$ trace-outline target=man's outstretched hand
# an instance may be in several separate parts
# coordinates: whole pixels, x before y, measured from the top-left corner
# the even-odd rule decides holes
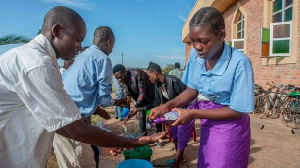
[[[138,144],[141,145],[145,145],[152,144],[159,141],[159,139],[162,139],[163,135],[163,133],[161,132],[157,133],[156,133],[149,136],[143,136],[139,138],[138,139]]]
[[[143,111],[143,108],[138,108],[134,107],[132,108],[131,108],[130,112],[127,117],[127,120],[131,118],[136,115],[138,111]]]

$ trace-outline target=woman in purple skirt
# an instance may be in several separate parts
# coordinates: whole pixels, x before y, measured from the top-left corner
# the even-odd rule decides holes
[[[193,17],[190,22],[189,37],[193,46],[187,66],[182,81],[188,86],[187,89],[174,99],[162,105],[151,110],[150,117],[154,119],[173,109],[179,113],[179,117],[173,125],[185,124],[192,119],[201,119],[201,130],[200,145],[198,157],[198,168],[246,168],[248,164],[248,160],[250,151],[250,142],[251,138],[250,131],[250,120],[248,114],[254,110],[254,85],[253,72],[251,62],[245,54],[227,45],[224,41],[226,35],[223,15],[213,7],[206,7],[200,9]],[[200,92],[201,98],[187,109],[175,108],[184,106],[197,97]]]

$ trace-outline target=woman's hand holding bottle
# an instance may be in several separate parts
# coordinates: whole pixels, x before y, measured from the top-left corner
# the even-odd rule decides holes
[[[193,119],[193,114],[190,110],[186,109],[179,108],[176,108],[172,109],[172,111],[176,111],[178,113],[178,117],[176,121],[172,124],[170,125],[173,126],[182,125],[186,123],[192,119]]]
[[[161,116],[166,113],[170,111],[172,109],[168,108],[169,107],[165,104],[159,106],[158,107],[152,108],[150,113],[149,115],[149,119],[150,121],[156,119],[156,118]]]

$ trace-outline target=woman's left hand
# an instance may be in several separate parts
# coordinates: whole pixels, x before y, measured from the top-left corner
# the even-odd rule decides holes
[[[171,110],[174,111],[175,111],[179,113],[179,117],[177,119],[172,125],[173,126],[182,125],[186,123],[192,119],[193,119],[193,114],[190,110],[186,109],[179,108],[175,108]]]

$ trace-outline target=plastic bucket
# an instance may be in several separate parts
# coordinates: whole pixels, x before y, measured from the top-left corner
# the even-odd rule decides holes
[[[117,168],[136,168],[134,167],[143,168],[153,168],[152,164],[148,161],[140,159],[131,159],[123,161],[117,165]]]
[[[151,161],[152,151],[152,149],[148,146],[147,145],[143,146],[137,147],[132,150],[126,149],[123,153],[125,160],[132,159],[143,159],[149,161]]]

